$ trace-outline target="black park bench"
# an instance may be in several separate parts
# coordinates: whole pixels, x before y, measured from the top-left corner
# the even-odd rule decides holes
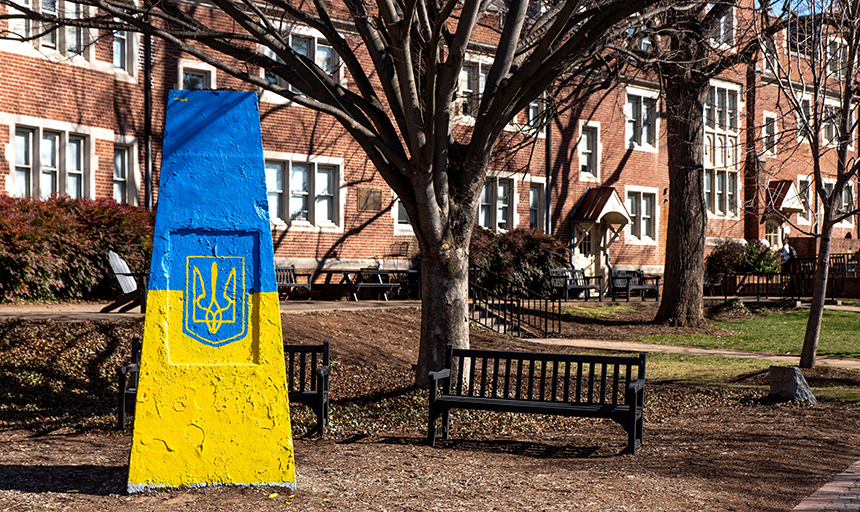
[[[316,427],[317,432],[321,437],[328,422],[329,408],[329,366],[330,362],[329,349],[330,341],[325,339],[321,345],[284,345],[289,402],[302,404],[312,408],[317,418]],[[132,364],[117,367],[119,390],[118,427],[123,430],[133,419],[138,382],[141,344],[139,338],[133,338],[132,343]]]
[[[450,410],[455,409],[471,409],[579,417],[608,418],[620,424],[628,434],[627,452],[634,453],[642,441],[644,399],[645,353],[632,357],[457,349],[448,345],[445,367],[441,371],[430,372],[431,388],[429,405],[428,442],[433,447],[438,433],[448,440],[450,432]],[[441,428],[436,428],[436,422],[441,416]]]
[[[288,296],[293,289],[304,288],[310,297],[312,285],[311,280],[311,274],[296,273],[295,265],[275,267],[276,282],[279,295],[284,294]]]
[[[582,293],[586,302],[589,298],[591,290],[597,291],[598,300],[602,302],[602,282],[603,276],[585,276],[584,271],[580,269],[553,268],[549,270],[550,280],[550,285],[559,295],[563,295],[564,299],[568,301],[569,293],[572,289],[575,293],[576,298]]]

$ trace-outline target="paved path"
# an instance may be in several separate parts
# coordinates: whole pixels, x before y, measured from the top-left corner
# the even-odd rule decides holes
[[[538,343],[563,346],[637,352],[657,352],[764,359],[779,363],[796,364],[799,356],[755,353],[732,350],[650,344],[645,343],[551,338],[532,340]],[[860,512],[860,460],[847,469],[795,507],[791,512]],[[15,305],[0,305],[0,319],[18,318],[23,319],[52,319],[66,321],[78,321],[92,319],[138,318],[144,316],[138,312],[122,313],[100,313],[101,308],[105,307],[106,303]],[[356,302],[334,301],[283,301],[281,305],[281,312],[288,313],[328,310],[356,310],[382,308],[420,307],[420,301],[362,301]],[[860,360],[823,357],[816,358],[817,365],[833,366],[860,370]],[[828,305],[828,309],[837,309],[860,312],[860,308]]]

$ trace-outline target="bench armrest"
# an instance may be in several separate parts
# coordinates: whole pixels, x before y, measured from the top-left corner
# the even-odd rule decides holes
[[[129,364],[131,365],[120,366],[116,367],[116,371],[118,375],[127,375],[133,373],[139,372],[139,364]]]
[[[644,379],[638,379],[635,381],[631,382],[631,383],[628,387],[628,392],[636,392],[640,391],[644,389],[645,381]]]
[[[641,280],[643,284],[654,284],[658,286],[659,286],[660,276],[642,276]]]
[[[450,378],[451,374],[451,369],[445,369],[438,371],[433,371],[429,372],[429,378],[432,380],[437,381],[445,379]]]
[[[316,370],[316,372],[317,376],[321,377],[325,377],[329,375],[330,370],[328,365],[326,365]]]

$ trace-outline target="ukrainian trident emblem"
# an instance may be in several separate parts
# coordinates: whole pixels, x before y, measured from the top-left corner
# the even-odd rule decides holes
[[[183,331],[188,335],[207,345],[218,347],[244,337],[247,333],[247,303],[244,282],[244,258],[233,257],[188,256],[186,266],[186,290],[184,304],[184,316]]]

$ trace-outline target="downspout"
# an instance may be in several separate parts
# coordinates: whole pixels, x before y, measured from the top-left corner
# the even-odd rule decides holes
[[[152,47],[151,34],[144,34],[144,99],[144,129],[145,147],[144,151],[145,167],[145,205],[146,209],[151,211],[153,207],[152,140],[152,125],[151,121],[152,113],[152,100],[151,69]]]
[[[545,193],[546,197],[545,202],[546,206],[545,213],[545,220],[546,232],[549,236],[553,234],[552,223],[552,188],[553,184],[552,175],[552,122],[555,116],[550,116],[547,120],[545,138],[545,166],[546,188]]]

